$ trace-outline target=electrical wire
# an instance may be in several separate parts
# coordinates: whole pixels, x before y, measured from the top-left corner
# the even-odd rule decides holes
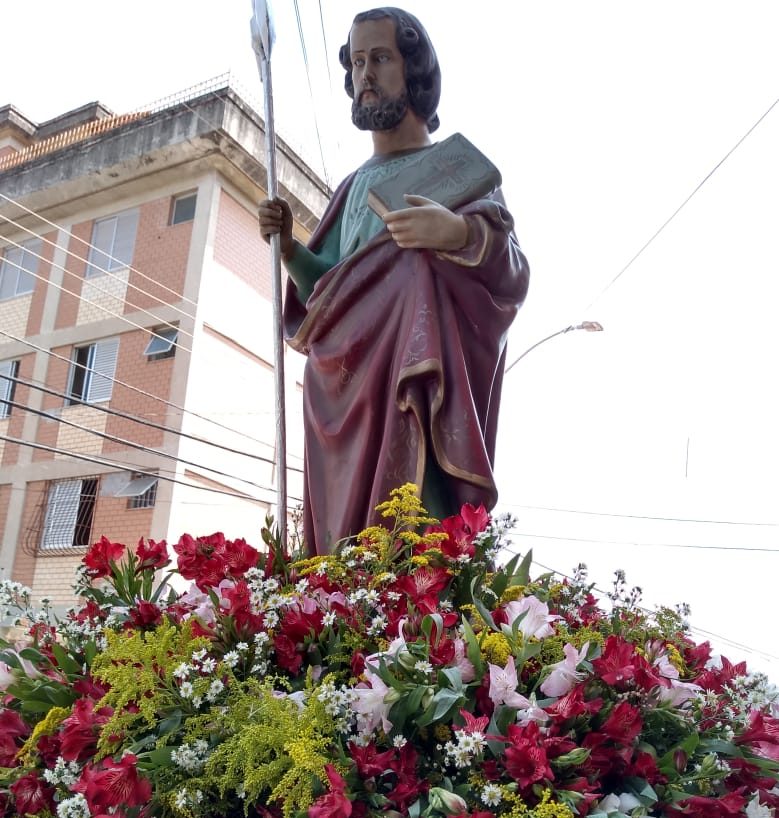
[[[559,513],[587,515],[592,516],[674,522],[687,522],[699,524],[704,524],[738,526],[779,527],[779,523],[769,522],[739,521],[684,518],[630,514],[625,514],[561,508],[546,506],[505,503],[501,502],[500,507],[547,511]]]
[[[118,281],[125,286],[153,299],[163,306],[172,308],[183,316],[194,320],[194,315],[182,310],[173,303],[164,300],[141,288],[120,276],[113,271],[95,264],[64,246],[62,246],[5,215],[0,212],[0,218],[14,226],[58,250],[63,250],[68,256],[84,263],[108,277]],[[95,279],[99,280],[99,277],[92,277],[88,279],[53,262],[4,236],[2,240],[7,242],[23,249],[40,260],[81,280],[89,281],[94,286]],[[123,300],[132,308],[150,315],[154,315],[124,298]],[[87,246],[106,256],[104,251],[91,244]],[[96,287],[96,288],[114,298],[117,297],[109,292]],[[122,264],[128,271],[133,272],[132,267]]]
[[[180,405],[167,400],[113,377],[103,376],[111,382],[163,404],[172,407],[192,416],[200,419],[259,444],[267,446],[267,443],[238,430],[221,423]],[[0,334],[15,341],[63,361],[72,364],[72,360],[23,338],[14,335],[0,328]]]
[[[181,458],[176,455],[157,449],[147,447],[142,444],[85,426],[76,422],[59,417],[46,410],[35,409],[16,402],[6,400],[6,405],[88,433],[94,436],[160,457],[207,471],[219,476],[237,480],[253,487],[272,492],[274,489],[230,473],[224,472],[206,465]]]
[[[155,477],[162,480],[187,487],[207,491],[218,494],[255,502],[265,502],[252,497],[244,493],[234,492],[182,481],[175,478],[168,477],[158,472],[150,471],[140,465],[111,460],[106,458],[98,458],[67,450],[4,435],[0,435],[0,441],[8,443],[61,455],[84,461],[125,471],[131,470],[136,473],[148,477]],[[301,502],[301,498],[291,497],[296,501]]]
[[[311,81],[310,69],[300,13],[298,0],[293,0],[302,52],[312,106],[311,107],[322,166],[326,184],[330,187],[331,184],[324,156],[324,152],[320,133],[312,84]]]
[[[779,103],[778,97],[769,107],[712,169],[676,209],[628,262],[583,310],[582,314],[587,312],[616,282],[634,263],[698,192],[713,175],[763,121]]]
[[[178,300],[190,303],[196,307],[198,303],[191,299],[159,282],[150,276],[138,270],[130,265],[126,265],[123,261],[96,247],[89,242],[76,235],[62,226],[50,221],[39,213],[30,209],[24,205],[8,196],[0,192],[0,197],[11,204],[34,216],[49,225],[73,239],[77,240],[90,249],[95,249],[100,251],[104,256],[112,261],[119,262],[122,266],[126,266],[129,271],[151,282],[156,286],[174,295]],[[151,293],[144,293],[152,298]],[[185,316],[189,314],[182,311]]]
[[[113,317],[118,318],[123,322],[153,337],[167,342],[169,340],[150,329],[133,321],[122,314],[109,309],[100,304],[70,290],[60,284],[51,281],[41,274],[30,270],[17,263],[4,258],[2,262],[25,272],[48,285],[76,298],[80,302],[90,305]],[[166,324],[170,328],[175,329],[181,334],[188,335],[193,338],[193,334],[181,329],[177,326],[160,318],[150,311],[137,307],[109,291],[97,286],[92,279],[84,279],[81,275],[53,262],[48,262],[53,267],[61,270],[70,276],[82,281],[115,301],[121,301],[142,312],[154,318],[157,324]],[[30,254],[46,261],[43,257],[30,251],[14,241],[6,239],[10,244],[23,249]],[[191,349],[177,342],[177,346],[184,351],[191,353]]]
[[[261,455],[223,445],[192,434],[181,431],[120,410],[110,408],[101,404],[87,404],[92,408],[101,412],[126,419],[144,426],[172,434],[234,454],[242,455],[248,458],[275,465],[275,460]],[[68,400],[70,396],[66,393],[58,391],[32,380],[23,378],[16,375],[13,380],[25,386],[47,394]],[[301,468],[287,465],[288,470],[303,472]]]
[[[779,656],[757,649],[723,636],[694,626],[689,626],[690,630],[704,634],[735,647],[739,648],[755,655],[774,660],[779,660]],[[541,563],[535,559],[531,561],[544,570],[573,581],[573,577],[569,575]],[[594,589],[599,593],[608,596],[608,592],[601,589],[594,585]],[[636,606],[645,613],[649,614],[654,613],[645,607]]]
[[[550,535],[521,532],[515,532],[517,536],[551,540],[613,545],[626,545],[638,547],[667,548],[673,548],[749,552],[763,552],[779,554],[779,548],[774,549],[770,548],[756,547],[726,546],[668,543],[645,543],[628,540],[617,541],[611,540],[595,539]]]

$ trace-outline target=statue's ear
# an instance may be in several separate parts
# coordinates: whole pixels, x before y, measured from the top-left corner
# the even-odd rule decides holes
[[[351,67],[351,62],[348,47],[347,45],[342,45],[339,51],[339,60],[341,64],[345,69],[349,70]]]

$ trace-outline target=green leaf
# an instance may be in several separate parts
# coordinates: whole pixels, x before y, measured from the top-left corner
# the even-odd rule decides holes
[[[530,578],[530,568],[532,561],[532,548],[525,556],[516,572],[514,573],[509,582],[509,586],[512,587],[520,585],[528,585]]]
[[[4,662],[5,664],[18,669],[21,668],[21,663],[19,658],[15,651],[2,651],[0,654],[0,661]]]
[[[477,677],[481,676],[483,669],[483,662],[477,638],[467,618],[463,615],[462,619],[463,633],[465,638],[467,657],[474,667]]]
[[[440,614],[435,613],[427,615],[423,618],[421,625],[421,629],[428,642],[431,643],[431,634],[435,624],[435,642],[432,646],[436,647],[440,641],[443,634],[443,620]]]
[[[718,739],[705,739],[700,742],[700,746],[702,750],[706,750],[720,754],[724,754],[731,757],[743,757],[743,753],[740,748],[733,743]]]
[[[475,579],[471,585],[471,596],[473,603],[482,619],[488,624],[493,631],[499,631],[490,613],[482,602],[475,596],[474,591],[476,581]]]
[[[441,676],[445,677],[449,682],[451,689],[459,693],[463,693],[463,684],[461,674],[459,668],[455,667],[448,667],[442,669],[439,673],[439,684],[441,684]]]
[[[158,723],[157,735],[160,737],[175,732],[180,726],[182,719],[182,715],[181,711],[177,709]]]
[[[31,647],[27,647],[18,652],[20,657],[36,664],[44,662],[49,664],[42,653],[36,649]]]
[[[59,643],[54,643],[50,646],[57,661],[57,664],[62,671],[69,675],[81,675],[81,664],[73,659],[65,649]]]
[[[27,699],[21,702],[21,708],[22,712],[31,713],[46,713],[51,709],[53,705],[52,703],[33,699]]]

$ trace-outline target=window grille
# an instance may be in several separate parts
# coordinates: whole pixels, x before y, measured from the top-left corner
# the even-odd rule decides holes
[[[98,481],[96,477],[61,481],[50,484],[44,521],[41,550],[86,546],[90,545]]]

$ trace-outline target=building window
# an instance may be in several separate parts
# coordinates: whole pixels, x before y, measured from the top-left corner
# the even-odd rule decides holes
[[[19,360],[8,361],[0,362],[0,419],[4,419],[10,416],[12,408],[9,403],[14,399],[16,383],[16,377],[18,376]]]
[[[71,369],[68,393],[68,405],[85,403],[91,404],[110,400],[118,350],[119,338],[115,338],[75,348]]]
[[[178,333],[178,327],[166,327],[153,330],[153,334],[145,350],[144,354],[151,360],[157,360],[174,357]]]
[[[173,225],[194,220],[197,197],[197,193],[189,193],[174,198],[171,214],[171,224]]]
[[[138,223],[138,209],[133,209],[110,217],[98,220],[94,223],[86,273],[88,278],[130,267],[133,255]]]
[[[0,300],[7,300],[33,291],[39,262],[38,256],[41,251],[41,241],[37,238],[24,243],[21,247],[10,247],[5,250],[0,261]]]
[[[81,479],[58,481],[50,485],[41,544],[42,549],[66,548],[90,545],[93,519],[97,493],[98,478]]]
[[[127,509],[133,509],[151,508],[155,507],[158,478],[154,475],[135,474],[131,480],[123,488],[116,492],[116,497],[128,497]]]

